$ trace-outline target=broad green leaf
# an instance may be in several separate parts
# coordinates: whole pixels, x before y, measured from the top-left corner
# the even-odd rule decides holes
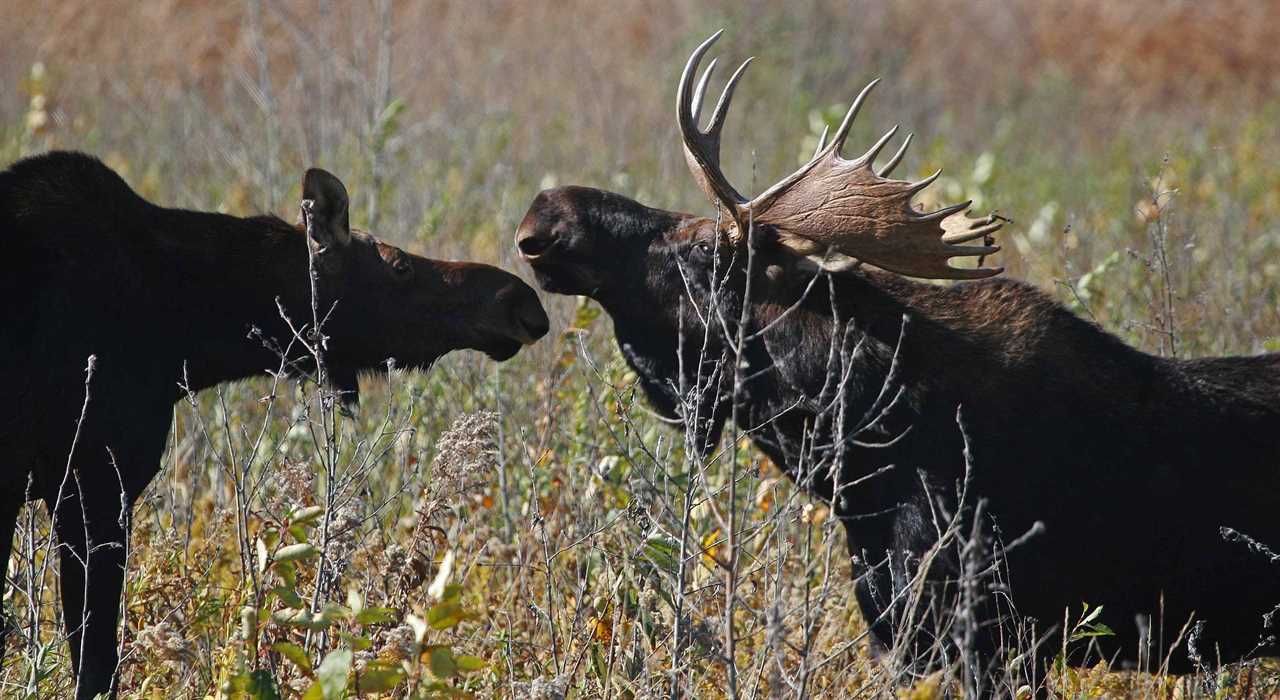
[[[292,562],[277,562],[273,568],[275,572],[284,582],[287,587],[296,590],[297,586],[297,580],[295,564]]]
[[[272,613],[272,620],[281,625],[314,630],[322,630],[330,626],[330,621],[326,619],[323,614],[312,614],[304,609],[286,609]]]
[[[476,616],[464,610],[459,602],[455,600],[447,600],[434,606],[428,611],[427,620],[432,629],[440,630],[455,626],[464,620],[471,619]]]
[[[347,632],[339,632],[339,637],[343,643],[350,645],[353,651],[362,651],[371,648],[373,644],[372,641],[364,637],[354,635]]]
[[[274,680],[268,671],[260,669],[255,671],[238,674],[228,679],[228,685],[235,695],[246,700],[280,700],[280,696],[276,688]]]
[[[375,692],[383,692],[390,691],[404,681],[406,675],[403,669],[397,664],[392,664],[382,661],[373,661],[357,676],[357,692],[361,694]]]
[[[679,554],[679,543],[672,538],[661,535],[654,535],[649,537],[644,546],[644,554],[658,567],[669,573],[674,573],[678,570]]]
[[[454,657],[459,669],[465,672],[472,672],[480,670],[487,666],[487,661],[479,657],[471,655],[458,655]]]
[[[273,557],[273,562],[286,562],[300,560],[309,559],[318,555],[320,551],[315,545],[308,543],[299,543],[282,547],[276,551]]]
[[[310,506],[297,509],[291,513],[288,519],[292,525],[311,525],[315,523],[324,512],[323,506]]]
[[[324,700],[340,700],[345,697],[345,692],[347,685],[347,678],[351,668],[354,653],[348,649],[337,649],[330,652],[324,659],[316,671],[316,676],[322,689]]]
[[[384,607],[372,607],[361,610],[356,614],[355,618],[357,622],[363,625],[384,624],[395,622],[396,618],[396,610]]]
[[[282,655],[300,669],[307,677],[312,677],[314,674],[310,661],[305,651],[299,646],[295,644],[287,642],[277,642],[271,645],[271,649]]]
[[[427,648],[423,653],[428,659],[428,666],[432,674],[438,678],[450,678],[456,675],[458,671],[458,665],[449,647],[445,645],[435,645]]]
[[[345,620],[351,618],[351,613],[350,609],[335,603],[326,603],[320,613],[324,620],[330,622],[340,620]]]
[[[281,586],[273,588],[270,592],[276,595],[279,600],[291,608],[300,609],[305,607],[305,602],[293,589]]]
[[[591,644],[591,660],[592,668],[597,678],[602,681],[606,678],[607,672],[607,666],[602,656],[600,649],[600,644]]]
[[[1099,606],[1093,609],[1092,612],[1089,612],[1089,605],[1085,603],[1082,611],[1088,613],[1081,621],[1081,625],[1087,625],[1095,620],[1101,613],[1103,609],[1103,606]]]

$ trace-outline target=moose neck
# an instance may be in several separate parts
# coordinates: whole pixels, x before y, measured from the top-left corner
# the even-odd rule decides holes
[[[181,363],[178,368],[191,390],[207,388],[219,383],[264,373],[281,367],[281,352],[297,362],[307,355],[280,314],[282,308],[296,328],[310,327],[312,319],[308,245],[304,233],[272,216],[244,218],[166,208],[157,218],[156,238],[166,254],[161,265],[172,285],[159,288],[184,290],[173,298],[153,300],[164,311],[157,316],[167,324],[170,356]],[[324,315],[330,304],[322,299]],[[327,326],[327,334],[333,335],[333,326]]]

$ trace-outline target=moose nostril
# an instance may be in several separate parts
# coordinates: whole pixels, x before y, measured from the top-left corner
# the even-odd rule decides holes
[[[556,242],[556,238],[550,235],[546,236],[526,235],[518,238],[517,242],[517,246],[522,255],[526,257],[536,257],[544,253]]]

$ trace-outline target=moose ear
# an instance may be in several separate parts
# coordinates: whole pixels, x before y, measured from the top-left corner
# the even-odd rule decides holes
[[[323,249],[333,245],[344,246],[351,242],[348,211],[349,205],[347,190],[337,177],[322,169],[312,168],[305,173],[303,184],[303,210],[310,209],[310,233],[315,243]],[[304,223],[307,216],[304,210]]]

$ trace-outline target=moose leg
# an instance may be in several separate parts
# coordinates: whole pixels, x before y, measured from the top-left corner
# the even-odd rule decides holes
[[[98,429],[82,437],[71,462],[73,469],[47,485],[44,497],[53,519],[60,553],[60,581],[65,629],[73,671],[77,677],[77,700],[89,700],[101,694],[114,698],[114,683],[118,665],[117,628],[124,579],[128,538],[128,520],[134,502],[158,470],[172,413],[169,404],[141,407],[131,412],[114,411],[104,403],[95,414],[92,405],[87,423]]]
[[[3,599],[7,589],[7,574],[18,514],[24,501],[23,496],[19,493],[10,492],[0,496],[0,599]],[[2,661],[5,653],[8,634],[14,623],[0,607],[0,661]]]
[[[100,693],[111,693],[118,659],[116,640],[118,613],[123,583],[127,532],[122,526],[119,487],[111,491],[94,488],[82,478],[84,490],[83,497],[74,480],[70,481],[60,503],[48,503],[52,513],[57,506],[55,525],[60,554],[60,579],[66,635],[74,672],[77,677],[77,700],[93,698]]]

